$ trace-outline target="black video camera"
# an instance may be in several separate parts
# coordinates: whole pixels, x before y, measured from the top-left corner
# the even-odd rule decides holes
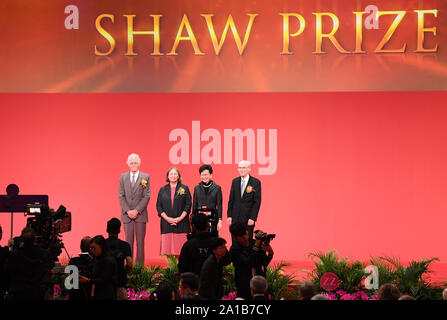
[[[255,233],[255,238],[261,240],[262,244],[263,243],[269,244],[271,240],[275,238],[276,236],[276,234],[272,234],[262,233],[264,234],[260,237],[258,237],[258,234],[260,230],[256,230]]]
[[[36,240],[35,245],[45,249],[48,249],[54,261],[57,261],[59,256],[62,252],[64,245],[61,238],[61,234],[66,232],[71,231],[71,213],[66,211],[65,206],[60,206],[57,211],[55,211],[47,206],[39,203],[25,205],[25,216],[34,216],[27,219],[27,226],[32,228],[36,235]]]

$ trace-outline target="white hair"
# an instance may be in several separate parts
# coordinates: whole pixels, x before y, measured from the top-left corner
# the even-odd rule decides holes
[[[130,162],[132,158],[138,159],[137,160],[140,165],[141,161],[141,160],[138,154],[134,153],[131,153],[128,157],[127,162],[128,166]]]
[[[250,161],[246,160],[243,160],[238,163],[239,166],[244,165],[246,165],[249,169],[251,166],[251,165]]]
[[[268,287],[268,284],[266,279],[262,276],[256,275],[250,281],[250,287],[256,295],[257,294],[261,294],[265,293]]]

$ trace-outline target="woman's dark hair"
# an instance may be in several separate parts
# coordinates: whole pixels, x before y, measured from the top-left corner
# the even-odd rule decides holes
[[[378,300],[398,300],[401,295],[399,289],[392,284],[390,283],[385,283],[379,288],[378,293]]]
[[[199,169],[199,171],[200,175],[203,171],[208,170],[211,175],[213,172],[212,166],[207,164],[202,165]]]
[[[158,301],[159,300],[172,300],[172,295],[173,291],[175,294],[175,289],[173,285],[171,283],[167,282],[163,282],[159,284],[155,292]]]
[[[100,246],[102,250],[102,255],[100,256],[106,256],[111,254],[110,251],[110,250],[105,238],[101,235],[96,235],[98,236],[93,237],[91,241],[91,243],[94,243]]]

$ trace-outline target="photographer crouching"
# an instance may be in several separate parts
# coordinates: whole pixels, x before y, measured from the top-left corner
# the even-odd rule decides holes
[[[230,247],[230,254],[235,270],[235,282],[237,290],[237,296],[249,301],[251,298],[250,285],[250,281],[253,276],[258,275],[265,277],[266,275],[266,268],[272,259],[274,253],[272,248],[270,245],[270,240],[274,238],[275,235],[268,235],[261,230],[255,231],[255,239],[249,239],[248,232],[244,224],[235,222],[230,227],[230,232],[237,242]]]

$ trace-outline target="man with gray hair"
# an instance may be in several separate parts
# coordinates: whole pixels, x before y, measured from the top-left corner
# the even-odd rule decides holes
[[[149,175],[138,170],[141,163],[140,157],[137,154],[133,153],[128,156],[127,165],[131,168],[129,172],[121,174],[119,181],[119,199],[122,210],[121,219],[124,225],[124,229],[126,237],[126,241],[130,244],[132,255],[133,257],[134,239],[136,237],[137,250],[136,263],[140,264],[144,264],[144,240],[146,232],[146,223],[148,220],[147,208],[150,197],[150,186]]]
[[[238,163],[239,177],[233,179],[230,192],[227,213],[227,221],[229,225],[235,222],[242,222],[247,228],[249,239],[253,239],[253,232],[258,215],[261,203],[261,181],[250,175],[251,167],[251,162],[244,160]],[[234,236],[232,237],[233,245],[235,242]]]
[[[267,300],[266,295],[265,297],[268,288],[268,284],[266,279],[262,276],[256,275],[250,281],[250,287],[252,296],[252,300]]]

